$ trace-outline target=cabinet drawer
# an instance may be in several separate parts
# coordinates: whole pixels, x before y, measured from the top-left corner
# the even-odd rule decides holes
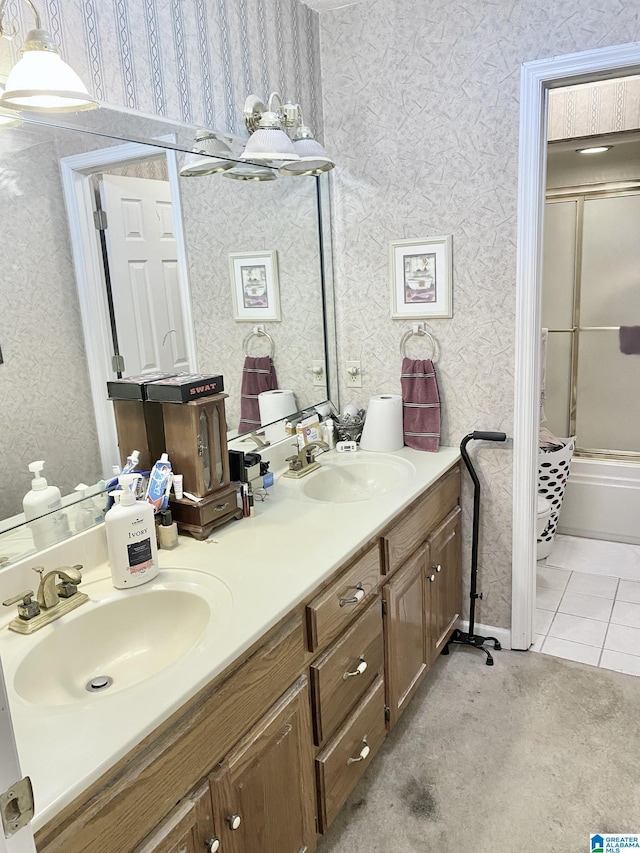
[[[316,767],[319,801],[319,817],[320,831],[325,832],[362,776],[382,744],[386,735],[384,705],[384,685],[382,676],[378,676],[360,703],[335,736],[316,758]]]
[[[334,639],[352,619],[366,608],[381,581],[378,547],[374,544],[370,549],[337,579],[307,605],[307,620],[309,631],[309,649],[314,651]]]
[[[427,537],[434,527],[448,515],[458,503],[460,494],[460,469],[458,465],[434,485],[428,492],[412,509],[382,537],[382,571],[387,574],[396,570]]]
[[[335,728],[346,716],[383,668],[383,646],[381,600],[378,594],[368,608],[339,640],[333,643],[330,648],[311,665],[311,681],[313,689],[314,727],[315,744],[319,745],[330,736]]]

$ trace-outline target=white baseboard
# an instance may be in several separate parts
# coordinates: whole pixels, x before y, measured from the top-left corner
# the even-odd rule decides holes
[[[487,625],[476,622],[474,630],[476,635],[495,637],[504,649],[511,649],[511,630]],[[462,632],[468,632],[469,624],[468,620],[459,620],[458,627]]]

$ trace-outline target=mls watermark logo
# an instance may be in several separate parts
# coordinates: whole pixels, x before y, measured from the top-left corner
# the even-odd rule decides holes
[[[614,834],[590,834],[590,853],[617,853],[621,851],[636,850],[640,851],[640,834],[626,834],[622,835]]]

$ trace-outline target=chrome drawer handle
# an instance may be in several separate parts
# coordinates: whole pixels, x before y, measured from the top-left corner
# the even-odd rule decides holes
[[[207,853],[217,853],[220,849],[220,841],[216,836],[205,841],[204,843]]]
[[[442,567],[439,563],[438,565],[434,565],[432,568],[434,569],[436,573],[440,573],[442,571]]]
[[[437,576],[433,573],[429,575],[428,578],[430,582],[434,582],[436,577]]]
[[[348,604],[356,604],[360,602],[365,596],[365,592],[362,583],[358,583],[356,586],[356,591],[354,595],[350,597],[340,599],[339,603],[340,607],[342,607]]]
[[[361,750],[358,757],[354,758],[350,757],[347,761],[348,766],[354,763],[366,760],[370,753],[370,748],[367,742],[367,735],[363,739],[363,743],[365,744]]]
[[[343,680],[347,680],[348,678],[358,676],[363,674],[367,669],[367,663],[363,657],[359,657],[360,663],[354,671],[348,671],[343,674]]]

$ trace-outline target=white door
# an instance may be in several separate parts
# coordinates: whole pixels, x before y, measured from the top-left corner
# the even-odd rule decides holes
[[[180,294],[177,251],[169,181],[108,175],[103,175],[100,182],[102,202],[108,220],[105,233],[119,350],[124,359],[124,377],[159,371],[170,373],[189,372],[191,367],[185,342],[185,323]]]
[[[6,792],[22,778],[7,696],[1,660],[0,661],[0,794]],[[0,853],[35,853],[36,850],[31,825],[27,824],[12,835],[6,838],[2,823],[0,820]],[[15,812],[15,806],[11,802],[5,811]]]

